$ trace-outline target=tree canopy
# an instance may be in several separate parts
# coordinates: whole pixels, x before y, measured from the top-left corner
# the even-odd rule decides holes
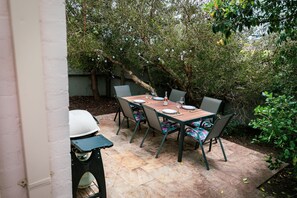
[[[232,102],[236,109],[243,112],[238,114],[248,118],[246,108],[252,108],[251,103],[258,97],[257,93],[261,93],[269,85],[272,73],[268,64],[262,60],[271,55],[262,50],[265,45],[256,48],[252,46],[247,45],[246,41],[236,36],[230,37],[228,45],[222,45],[220,35],[213,34],[211,30],[211,23],[198,1],[180,0],[153,0],[115,0],[111,1],[105,0],[94,1],[90,0],[66,0],[68,45],[68,60],[70,65],[89,70],[96,68],[100,71],[105,71],[114,75],[120,70],[141,86],[148,90],[156,90],[158,94],[162,95],[164,90],[175,88],[186,91],[188,101],[198,106],[203,96],[211,96]]]
[[[297,40],[297,4],[296,0],[211,0],[205,7],[206,9],[214,19],[212,30],[216,33],[221,31],[228,39],[232,32],[240,31],[240,32],[247,28],[261,26],[263,32],[268,33],[279,33],[280,42],[289,39],[293,40]]]
[[[69,62],[73,65],[77,65],[85,69],[91,68],[96,66],[102,70],[107,68],[106,63],[109,62],[116,66],[121,67],[127,73],[134,74],[137,68],[141,74],[148,76],[148,82],[153,87],[162,83],[161,79],[168,82],[167,86],[173,86],[185,90],[190,94],[195,94],[196,84],[211,85],[206,89],[199,90],[200,93],[209,91],[216,93],[219,89],[219,85],[215,85],[211,83],[212,79],[222,75],[192,75],[196,73],[202,73],[207,74],[211,70],[218,73],[232,68],[236,68],[236,55],[240,50],[240,46],[234,43],[229,46],[224,46],[216,44],[220,37],[212,34],[210,24],[206,17],[206,13],[201,10],[200,4],[195,1],[179,1],[171,0],[163,1],[159,0],[151,1],[147,0],[135,1],[131,0],[119,1],[91,1],[67,0],[67,6],[68,40]],[[228,82],[229,77],[227,75],[219,79]],[[229,67],[223,67],[225,62]],[[149,87],[144,84],[145,89]],[[230,59],[230,55],[235,57]]]

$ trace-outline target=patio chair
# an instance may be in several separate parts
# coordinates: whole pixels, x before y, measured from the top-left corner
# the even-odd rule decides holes
[[[118,97],[120,97],[131,96],[132,94],[131,93],[130,86],[128,85],[117,85],[119,86],[114,86],[116,99]],[[119,126],[120,124],[120,118],[121,108],[119,107],[115,115],[114,120],[115,121],[117,117],[118,115],[119,117]]]
[[[200,106],[200,109],[213,113],[217,114],[220,108],[222,101],[222,100],[217,99],[208,97],[204,97]],[[190,123],[189,125],[192,127],[197,127],[210,128],[212,126],[213,120],[212,118],[209,118],[205,120],[202,119],[198,121]]]
[[[175,102],[179,101],[181,98],[182,97],[184,97],[186,93],[187,92],[175,89],[172,89],[169,97],[169,100]]]
[[[124,116],[122,122],[122,124],[120,124],[116,134],[118,135],[118,134],[125,119],[129,120],[130,119],[135,121],[136,125],[133,132],[131,137],[130,142],[131,143],[141,122],[146,122],[146,120],[143,112],[139,110],[133,110],[131,106],[130,105],[129,101],[126,100],[122,98],[118,97],[118,100]]]
[[[160,120],[158,114],[155,109],[152,108],[145,105],[142,105],[147,121],[148,125],[148,129],[147,129],[143,139],[140,145],[141,148],[150,130],[153,131],[157,131],[161,132],[164,137],[163,138],[156,154],[155,158],[158,158],[159,154],[168,135],[178,131],[178,135],[177,140],[179,137],[179,124],[168,121],[167,120],[162,122]]]
[[[122,97],[129,96],[133,95],[131,93],[130,86],[128,85],[117,85],[119,86],[114,86],[115,92],[117,97]]]
[[[203,146],[205,142],[209,140],[209,153],[211,150],[212,144],[212,140],[216,138],[219,142],[224,156],[225,161],[227,161],[227,159],[223,146],[222,142],[220,137],[222,136],[224,128],[225,128],[231,119],[234,115],[235,114],[230,114],[223,116],[219,117],[216,119],[214,124],[210,130],[210,131],[207,130],[203,128],[198,127],[194,128],[187,128],[186,131],[186,136],[188,136],[192,138],[196,141],[196,148],[201,147],[202,152],[204,160],[207,170],[209,170],[209,166],[206,157]]]

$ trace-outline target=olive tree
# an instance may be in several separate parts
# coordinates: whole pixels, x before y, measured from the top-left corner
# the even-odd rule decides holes
[[[228,38],[232,32],[241,32],[246,28],[257,27],[262,26],[264,33],[279,33],[279,37],[281,41],[288,40],[286,39],[297,40],[297,4],[295,0],[246,0],[242,1],[232,0],[211,0],[205,7],[210,14],[210,16],[214,19],[212,28],[214,32],[221,32]]]
[[[211,22],[197,1],[177,1],[173,0],[161,1],[138,0],[110,1],[104,0],[94,1],[86,0],[82,1],[76,0],[67,0],[68,43],[69,63],[91,71],[95,69],[112,73],[119,68],[136,83],[148,90],[152,91],[176,88],[186,91],[188,100],[193,104],[198,105],[203,96],[207,95],[223,99],[235,104],[235,110],[240,110],[243,116],[246,111],[246,107],[250,107],[250,101],[254,101],[257,97],[252,93],[264,91],[270,74],[267,70],[267,65],[261,65],[263,54],[256,49],[251,51],[246,45],[247,41],[238,36],[231,37],[227,46],[220,41],[220,36],[211,32]]]

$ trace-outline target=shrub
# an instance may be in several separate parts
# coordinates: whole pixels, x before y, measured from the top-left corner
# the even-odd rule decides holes
[[[287,95],[291,95],[295,97],[297,97],[297,65],[296,67],[297,58],[296,53],[297,55],[297,41],[294,42],[292,41],[284,44],[279,47],[275,52],[273,62],[273,66],[272,68],[274,72],[273,79],[273,85],[271,89],[274,93],[278,93]]]
[[[269,164],[269,169],[276,169],[281,165],[282,161],[292,164],[296,171],[297,165],[297,102],[294,97],[283,95],[275,96],[271,93],[265,92],[262,94],[266,97],[265,104],[266,105],[258,106],[254,109],[254,113],[258,118],[251,120],[250,124],[253,128],[260,129],[261,131],[260,135],[256,136],[255,141],[267,143],[273,143],[276,148],[280,148],[281,152],[277,155],[275,159],[270,155],[266,160]]]

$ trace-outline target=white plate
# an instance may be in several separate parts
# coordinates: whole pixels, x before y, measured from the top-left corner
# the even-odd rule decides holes
[[[187,105],[182,105],[182,108],[188,110],[194,110],[197,108],[195,106]]]
[[[137,99],[132,101],[136,102],[134,103],[145,103],[145,100]]]
[[[172,109],[163,109],[162,112],[165,113],[169,114],[173,114],[177,113],[177,111]]]
[[[153,100],[163,101],[164,99],[165,98],[159,97],[153,97]]]

